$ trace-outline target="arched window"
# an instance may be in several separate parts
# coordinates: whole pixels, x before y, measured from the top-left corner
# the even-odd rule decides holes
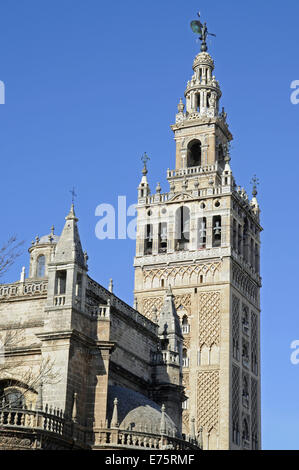
[[[242,437],[243,441],[249,441],[249,429],[248,424],[246,419],[244,419],[243,422]]]
[[[177,251],[182,250],[187,250],[190,237],[190,209],[184,206],[182,206],[176,210],[176,235],[175,248]]]
[[[182,352],[182,366],[185,367],[189,367],[189,362],[188,353],[186,348],[184,348]]]
[[[244,406],[248,408],[249,406],[249,395],[248,380],[246,376],[244,374],[243,378],[242,395],[242,402]]]
[[[45,257],[44,255],[40,255],[37,260],[37,277],[40,278],[44,277],[45,275]]]
[[[190,330],[190,326],[189,324],[187,315],[184,315],[182,319],[182,333],[184,334],[188,334]]]
[[[4,391],[4,396],[5,404],[12,407],[13,408],[21,408],[24,404],[24,397],[22,393],[17,389],[13,388],[9,388]]]
[[[187,166],[189,167],[200,166],[201,164],[201,142],[198,140],[193,140],[188,144],[187,151]]]

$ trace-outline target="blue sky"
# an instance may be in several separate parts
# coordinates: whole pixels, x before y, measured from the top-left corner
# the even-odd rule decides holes
[[[299,3],[295,0],[263,2],[255,0],[249,2],[209,0],[183,2],[176,0],[143,2],[135,0],[107,2],[97,0],[29,0],[25,2],[2,0],[0,26],[0,78],[6,85],[6,105],[0,105],[1,207],[1,243],[11,234],[16,234],[29,245],[34,236],[49,233],[52,223],[60,233],[71,201],[70,189],[75,185],[78,196],[76,206],[82,243],[89,252],[90,275],[107,287],[110,276],[114,279],[115,293],[132,304],[134,240],[98,240],[95,236],[95,207],[102,202],[116,204],[118,195],[127,195],[128,206],[135,202],[141,171],[140,157],[145,150],[150,155],[149,178],[153,190],[158,180],[167,192],[166,169],[175,167],[175,148],[170,124],[174,123],[177,104],[192,73],[192,62],[199,49],[189,25],[199,9],[216,37],[209,41],[209,51],[217,64],[215,72],[223,93],[222,100],[234,138],[231,163],[237,183],[250,190],[249,180],[255,172],[260,180],[259,194],[264,230],[262,237],[262,413],[263,445],[264,449],[298,449],[298,407],[299,367],[290,363],[290,342],[299,338],[298,317],[298,275],[296,269],[298,258],[298,154],[299,107],[290,103],[290,83],[299,78],[298,57],[299,30],[298,25]],[[29,266],[26,252],[3,280],[9,282],[18,279],[22,264]]]

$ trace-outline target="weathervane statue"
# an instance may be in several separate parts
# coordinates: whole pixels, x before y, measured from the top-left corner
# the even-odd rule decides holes
[[[195,20],[191,21],[191,28],[194,33],[199,34],[199,38],[202,42],[201,47],[201,51],[206,53],[207,49],[207,45],[206,43],[207,35],[210,35],[216,37],[216,35],[212,33],[208,32],[208,29],[205,21],[203,25],[202,24],[199,20]],[[200,12],[196,13],[200,19]]]

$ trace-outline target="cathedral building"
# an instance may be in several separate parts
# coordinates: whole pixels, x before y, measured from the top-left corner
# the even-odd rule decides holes
[[[244,189],[237,186],[230,165],[229,143],[232,139],[224,109],[219,112],[220,86],[214,75],[214,63],[203,40],[202,49],[193,62],[193,74],[185,89],[185,100],[180,99],[173,129],[176,144],[175,169],[166,171],[170,192],[162,193],[158,182],[155,193],[151,193],[147,177],[147,158],[145,154],[142,178],[138,188],[134,308],[114,295],[112,280],[107,290],[88,275],[88,257],[82,248],[73,203],[60,236],[55,235],[53,226],[49,235],[35,238],[29,250],[28,278],[23,267],[19,281],[0,285],[0,449],[176,449],[181,450],[212,449],[259,449],[261,445],[260,426],[260,234],[260,212],[255,181],[250,201]]]
[[[196,418],[196,426],[203,429],[203,449],[260,449],[260,283],[260,217],[255,178],[251,201],[243,188],[236,185],[230,165],[230,142],[232,138],[227,122],[227,114],[218,108],[221,95],[220,85],[214,74],[214,62],[204,46],[193,62],[193,74],[185,90],[185,103],[180,98],[175,123],[171,126],[176,144],[175,169],[167,169],[169,192],[162,194],[159,182],[153,195],[151,194],[147,178],[146,155],[142,178],[138,190],[138,216],[135,266],[135,305],[144,316],[152,320],[158,316],[163,306],[164,290],[172,286],[175,304],[180,321],[184,340],[182,354],[183,382],[187,399],[183,404],[183,432],[189,433],[192,418]]]
[[[126,448],[171,449],[199,449],[201,436],[194,423],[188,436],[182,434],[182,404],[186,398],[182,381],[181,355],[183,337],[170,286],[165,292],[159,320],[151,321],[114,295],[111,281],[108,290],[88,276],[87,255],[82,248],[73,204],[60,237],[55,235],[53,227],[50,234],[34,240],[29,250],[30,256],[29,278],[22,269],[20,281],[0,285],[0,336],[3,346],[0,353],[0,449],[23,449],[30,448],[53,449],[122,449]]]

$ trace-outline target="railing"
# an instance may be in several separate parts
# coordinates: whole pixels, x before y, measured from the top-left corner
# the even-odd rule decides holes
[[[65,304],[66,296],[64,295],[55,295],[54,298],[54,306],[64,306]]]
[[[73,433],[73,423],[69,420],[67,418],[65,414],[62,410],[50,407],[47,404],[43,410],[36,410],[19,407],[3,406],[0,410],[0,429],[9,427],[39,429],[61,435],[71,437]]]
[[[84,443],[93,432],[87,430],[72,420],[61,410],[46,406],[44,409],[38,410],[6,406],[0,407],[0,433],[17,430],[28,432],[28,430],[34,432],[41,431],[51,433],[64,439],[73,439],[77,444],[88,445]],[[145,426],[138,431],[134,431],[115,428],[101,428],[94,432],[95,443],[95,447],[121,447],[152,449],[196,450],[200,448],[196,439],[188,438],[184,440],[175,436],[172,429],[160,434],[156,428],[153,432]]]
[[[132,448],[155,449],[190,450],[199,450],[200,448],[196,440],[194,439],[184,440],[170,435],[154,433],[135,431],[123,430],[117,428],[113,429],[105,428],[96,433],[96,446],[109,448],[120,447],[120,448],[127,447]]]
[[[48,282],[47,280],[39,281],[34,281],[30,280],[30,281],[21,282],[17,282],[12,284],[4,284],[0,285],[0,299],[5,299],[23,296],[46,295],[47,291]]]
[[[193,167],[183,168],[172,170],[168,170],[167,173],[167,178],[181,177],[187,175],[193,175],[205,173],[213,172],[218,170],[218,163],[217,161],[214,165],[198,166]]]
[[[110,306],[108,305],[92,305],[86,304],[85,307],[85,311],[95,319],[109,319],[110,317]]]
[[[151,321],[139,313],[138,311],[131,307],[102,286],[100,285],[90,278],[88,278],[88,286],[87,288],[91,291],[97,296],[107,302],[109,298],[112,306],[110,307],[114,307],[126,316],[132,319],[137,323],[145,328],[149,331],[156,335],[157,331],[157,326]]]

